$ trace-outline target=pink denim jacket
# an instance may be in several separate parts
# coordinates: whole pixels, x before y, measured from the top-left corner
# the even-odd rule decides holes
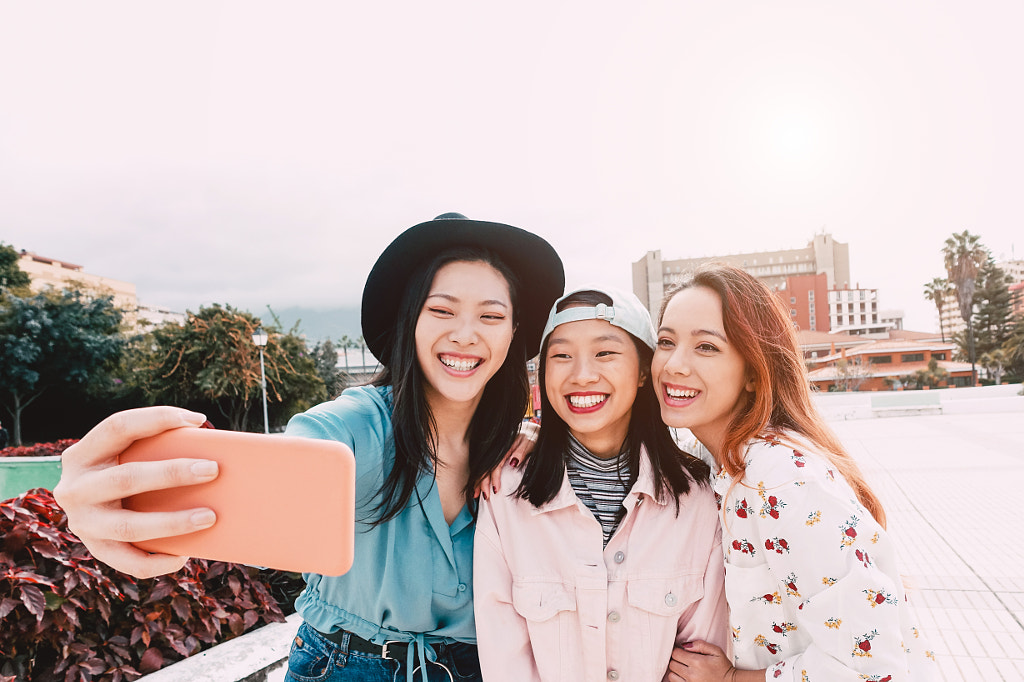
[[[505,469],[501,491],[480,504],[474,548],[474,602],[479,652],[484,681],[661,682],[675,645],[701,638],[725,649],[729,638],[719,517],[711,488],[691,483],[691,494],[681,497],[678,515],[672,499],[655,499],[652,469],[644,455],[638,479],[622,504],[628,511],[605,548],[600,523],[575,494],[566,476],[556,498],[539,508],[513,496],[522,474]]]

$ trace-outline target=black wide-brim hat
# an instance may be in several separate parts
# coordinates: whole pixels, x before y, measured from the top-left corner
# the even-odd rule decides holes
[[[447,249],[465,246],[484,248],[493,253],[515,274],[519,281],[518,304],[516,336],[522,338],[529,358],[537,353],[549,309],[564,290],[564,273],[561,260],[551,245],[541,237],[522,229],[499,223],[470,220],[458,213],[448,213],[410,228],[398,236],[381,254],[369,274],[363,292],[361,308],[361,322],[363,337],[372,354],[386,366],[390,360],[391,344],[395,336],[399,307],[410,277],[419,266]]]

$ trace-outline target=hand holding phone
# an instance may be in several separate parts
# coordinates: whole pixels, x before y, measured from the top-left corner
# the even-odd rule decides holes
[[[184,535],[133,542],[137,547],[147,551],[262,566],[283,570],[338,575],[345,573],[352,565],[354,537],[355,463],[350,447],[336,441],[188,428],[180,428],[137,441],[120,454],[119,462],[153,461],[185,457],[218,461],[220,475],[208,483],[146,492],[124,499],[124,508],[140,512],[175,511],[207,506],[215,511],[218,521],[210,528]]]

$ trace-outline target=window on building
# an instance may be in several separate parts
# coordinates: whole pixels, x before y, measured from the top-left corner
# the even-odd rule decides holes
[[[795,317],[797,314],[797,310],[795,309],[791,309],[790,312],[791,317]]]
[[[912,353],[908,354],[901,354],[901,362],[919,362],[924,360],[924,353]]]
[[[808,300],[810,301],[814,301],[815,299],[814,291],[809,289],[808,294]]]
[[[940,353],[932,353],[932,357],[937,360],[944,361],[946,360],[946,353],[942,352]]]
[[[892,355],[885,355],[883,356],[872,356],[869,360],[870,364],[888,364],[892,363]]]
[[[791,296],[790,298],[790,302],[791,304],[795,304],[796,302],[796,298],[795,296]]]

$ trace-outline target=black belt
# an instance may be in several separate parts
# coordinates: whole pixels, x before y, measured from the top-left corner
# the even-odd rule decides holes
[[[323,633],[318,630],[317,632],[330,641],[340,646],[344,646],[344,636],[349,635],[348,651],[371,654],[385,659],[402,661],[406,660],[409,646],[415,646],[415,642],[401,641],[388,641],[381,645],[370,642],[344,630],[339,630],[332,633]],[[432,643],[431,646],[439,658],[447,652],[455,652],[461,647],[469,647],[474,645],[456,642],[451,644],[437,643]]]

